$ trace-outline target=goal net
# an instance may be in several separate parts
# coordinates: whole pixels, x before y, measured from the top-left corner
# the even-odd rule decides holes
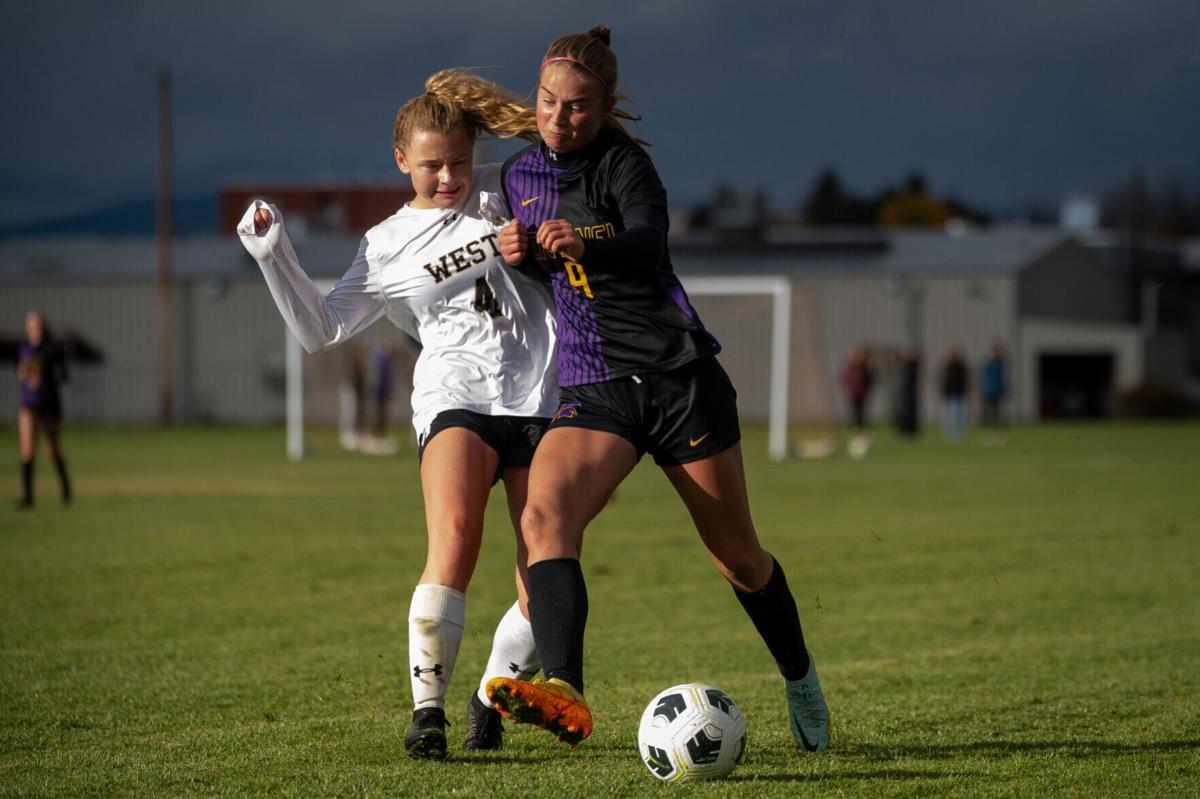
[[[768,457],[777,462],[787,456],[791,352],[792,284],[786,277],[680,276],[680,280],[700,317],[722,345],[721,362],[738,391],[739,412],[743,420],[768,423]]]
[[[343,445],[368,451],[388,446],[381,442],[411,440],[411,375],[417,352],[404,335],[383,319],[345,344],[322,354],[307,355],[289,331],[286,335],[286,391],[287,453],[293,459],[303,458],[305,424],[338,425]],[[794,415],[792,389],[799,371],[811,370],[806,346],[793,347],[793,283],[783,276],[679,276],[700,317],[723,345],[720,359],[738,391],[739,411],[744,422],[766,423],[768,457],[778,462],[789,453],[789,417]],[[385,353],[391,362],[391,390],[381,410],[378,373]],[[333,282],[317,282],[323,292],[331,290]],[[384,430],[377,427],[381,413],[388,423]]]

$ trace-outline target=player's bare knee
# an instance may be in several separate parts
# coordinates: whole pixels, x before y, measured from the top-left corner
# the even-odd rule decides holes
[[[523,511],[521,517],[521,532],[532,561],[560,555],[562,522],[562,515],[547,506],[531,501]]]
[[[446,553],[451,558],[456,559],[470,553],[478,551],[482,535],[481,520],[471,517],[468,513],[453,512],[435,520],[429,520],[429,528],[431,535],[430,547]]]
[[[467,539],[477,535],[476,530],[479,526],[479,521],[470,517],[466,512],[455,510],[440,515],[435,524],[431,524],[431,528],[436,529],[440,536],[456,540]]]

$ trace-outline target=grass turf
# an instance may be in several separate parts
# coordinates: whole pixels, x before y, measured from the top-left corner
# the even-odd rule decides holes
[[[465,704],[486,658],[493,626],[511,600],[512,537],[499,489],[493,494],[482,557],[469,596],[468,624],[449,701],[451,762],[412,762],[400,747],[409,714],[405,635],[408,598],[424,561],[423,515],[414,454],[376,459],[339,452],[331,434],[318,434],[311,460],[287,463],[278,429],[69,430],[65,441],[79,496],[71,509],[58,508],[52,470],[40,460],[39,505],[33,512],[16,512],[16,467],[0,498],[0,792],[9,795],[207,795],[536,796],[721,795],[1197,795],[1200,787],[1200,425],[1113,425],[1019,428],[1006,447],[945,444],[932,435],[909,445],[882,433],[868,459],[768,464],[762,432],[750,430],[745,448],[751,493],[759,533],[787,570],[832,709],[834,749],[821,757],[798,752],[787,730],[780,682],[773,664],[731,593],[706,560],[683,509],[654,465],[642,464],[589,531],[584,559],[592,607],[587,640],[588,690],[597,722],[594,737],[572,751],[537,730],[510,727],[501,753],[467,758],[461,749]],[[636,723],[645,703],[667,684],[708,681],[730,692],[749,718],[747,758],[728,780],[681,789],[653,781],[635,752]],[[0,432],[0,447],[15,453],[15,436]]]

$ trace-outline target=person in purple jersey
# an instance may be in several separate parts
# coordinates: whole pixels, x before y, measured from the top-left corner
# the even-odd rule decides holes
[[[589,602],[579,561],[584,530],[645,452],[653,454],[689,511],[703,544],[757,628],[784,677],[791,730],[798,744],[811,751],[828,748],[828,711],[782,568],[760,543],[751,518],[744,474],[734,387],[715,358],[720,346],[704,327],[673,272],[667,244],[667,195],[645,148],[623,130],[619,120],[634,118],[619,109],[618,71],[607,28],[597,27],[587,33],[566,35],[550,45],[541,66],[535,107],[541,141],[506,161],[501,182],[514,218],[500,233],[501,254],[510,265],[546,276],[552,283],[558,319],[558,369],[562,401],[533,459],[521,529],[528,551],[528,581],[532,629],[547,681],[530,683],[498,676],[487,684],[488,697],[503,714],[548,730],[574,746],[591,733],[592,717],[583,693],[583,640]]]
[[[61,346],[52,341],[43,315],[35,310],[29,310],[25,319],[26,341],[19,345],[17,375],[20,386],[20,405],[18,414],[19,447],[22,488],[23,492],[17,508],[30,509],[34,502],[33,481],[36,450],[39,433],[44,433],[47,452],[54,463],[60,482],[62,503],[66,505],[70,503],[72,495],[66,464],[61,448],[60,435],[63,420],[60,387],[67,377],[65,354]]]

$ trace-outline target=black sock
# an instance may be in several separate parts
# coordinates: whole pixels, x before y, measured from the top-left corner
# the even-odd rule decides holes
[[[543,670],[547,678],[563,679],[581,692],[583,691],[583,640],[588,611],[588,599],[583,575],[579,561],[571,557],[536,562],[528,569],[530,621]]]
[[[803,678],[808,671],[809,659],[795,602],[787,583],[785,575],[779,563],[773,559],[773,568],[770,578],[763,588],[754,592],[744,592],[734,588],[735,594],[752,621],[776,662],[784,679],[795,680]]]
[[[21,461],[21,472],[23,495],[22,503],[27,505],[32,503],[33,499],[33,461]]]
[[[62,501],[65,503],[69,503],[71,499],[71,488],[66,467],[65,461],[61,455],[55,455],[54,460],[55,466],[60,480]]]

